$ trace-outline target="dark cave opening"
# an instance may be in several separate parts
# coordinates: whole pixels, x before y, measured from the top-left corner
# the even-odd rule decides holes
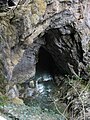
[[[15,4],[12,0],[8,0],[8,6],[10,7],[15,6]]]
[[[15,6],[15,4],[13,0],[0,0],[0,5],[4,5],[3,6],[8,4],[9,7]]]
[[[63,34],[62,28],[60,29],[51,29],[47,31],[46,32],[44,36],[45,38],[46,45],[47,51],[51,54],[54,61],[58,69],[58,75],[64,76],[65,77],[67,75],[73,76],[74,75],[78,75],[78,68],[79,62],[85,63],[83,61],[83,53],[81,41],[81,38],[76,29],[71,26],[67,26],[66,28],[63,27],[64,30],[65,28],[65,34]],[[68,30],[69,32],[69,33],[67,32]]]
[[[36,76],[38,76],[38,77],[46,75],[48,78],[49,75],[53,77],[54,77],[55,73],[57,73],[58,69],[51,55],[44,47],[40,47],[38,54],[38,61],[36,65]]]
[[[55,76],[61,76],[66,77],[64,76],[70,75],[68,76],[78,75],[79,71],[78,69],[79,63],[80,62],[84,63],[83,62],[83,53],[82,48],[80,35],[77,32],[73,27],[68,27],[67,25],[67,29],[69,32],[68,34],[66,30],[64,35],[63,33],[64,32],[59,29],[51,29],[45,32],[44,36],[41,39],[45,41],[44,46],[41,46],[38,52],[38,57],[39,59],[37,64],[36,65],[36,74],[39,75],[39,74],[43,76],[43,74],[51,74],[55,79]],[[64,29],[66,29],[65,27]]]

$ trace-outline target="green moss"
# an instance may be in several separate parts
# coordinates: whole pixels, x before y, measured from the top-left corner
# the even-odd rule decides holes
[[[8,97],[4,95],[0,95],[0,107],[6,105],[8,100]]]

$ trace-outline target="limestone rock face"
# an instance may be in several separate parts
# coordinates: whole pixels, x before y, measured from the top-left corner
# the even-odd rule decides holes
[[[7,10],[0,9],[0,60],[2,61],[3,67],[2,72],[5,76],[7,80],[9,85],[12,86],[15,84],[21,83],[35,76],[37,59],[36,60],[40,46],[44,45],[45,49],[51,54],[59,69],[59,73],[64,75],[66,74],[73,75],[81,75],[82,69],[86,70],[86,67],[89,66],[90,62],[90,21],[89,19],[90,15],[89,5],[90,7],[90,2],[87,0],[81,0],[83,1],[77,0],[32,0],[25,0],[17,1],[19,0],[14,0],[14,2],[17,6],[16,8],[16,6],[9,8],[9,7],[6,0],[5,2],[0,1],[0,6],[2,5]]]

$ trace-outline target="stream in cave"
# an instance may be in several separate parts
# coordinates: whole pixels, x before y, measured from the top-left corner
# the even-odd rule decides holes
[[[36,93],[37,94],[34,94],[31,98],[25,99],[25,104],[31,107],[33,106],[34,107],[38,107],[38,106],[40,107],[42,112],[47,112],[52,115],[53,112],[54,116],[54,120],[65,120],[63,116],[58,112],[58,110],[62,113],[64,111],[65,107],[65,105],[59,101],[58,100],[58,95],[60,91],[59,90],[59,86],[58,88],[54,81],[53,76],[56,70],[55,69],[56,67],[54,62],[52,58],[48,52],[43,48],[41,47],[39,51],[39,55],[38,57],[39,59],[37,64],[36,65],[36,77],[35,75],[36,87],[31,89],[35,89]]]

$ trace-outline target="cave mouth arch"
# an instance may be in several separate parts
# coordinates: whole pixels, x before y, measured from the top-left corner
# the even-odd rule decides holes
[[[53,75],[53,78],[55,75],[59,76],[57,75],[63,76],[67,75],[74,76],[72,75],[78,76],[78,70],[79,62],[82,62],[83,64],[83,52],[82,48],[81,39],[79,34],[76,29],[72,26],[67,25],[67,26],[60,29],[57,28],[53,29],[53,28],[46,31],[44,35],[42,36],[42,40],[44,40],[44,48],[41,44],[41,46],[38,53],[39,60],[37,64],[36,65],[36,73],[41,72],[43,72],[43,70],[47,69],[46,71]],[[62,29],[66,30],[64,32],[66,33],[63,33]]]

